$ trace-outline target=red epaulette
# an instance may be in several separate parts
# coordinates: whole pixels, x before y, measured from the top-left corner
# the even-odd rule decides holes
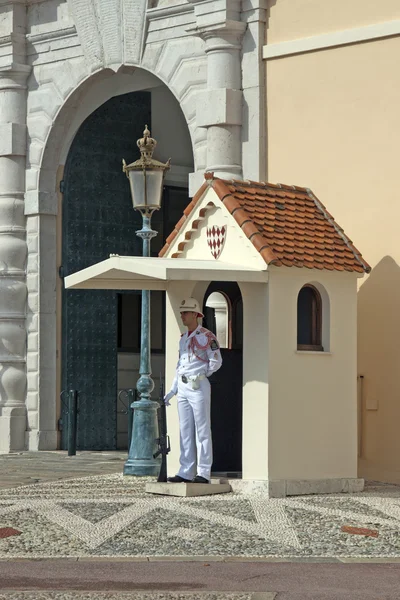
[[[212,339],[218,340],[217,339],[214,333],[207,329],[202,327],[201,330],[201,331],[207,338]]]

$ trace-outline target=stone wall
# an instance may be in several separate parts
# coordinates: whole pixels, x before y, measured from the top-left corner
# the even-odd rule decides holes
[[[191,194],[198,189],[206,168],[227,176],[255,178],[262,179],[264,166],[264,141],[259,124],[264,85],[260,58],[264,35],[266,0],[194,0],[177,2],[136,0],[0,0],[0,10],[7,18],[0,21],[10,39],[0,46],[0,85],[4,85],[3,68],[18,63],[18,91],[6,92],[6,110],[11,110],[11,96],[20,98],[21,108],[16,118],[2,114],[12,123],[9,137],[12,148],[0,149],[0,157],[7,177],[11,176],[9,156],[19,174],[13,188],[3,180],[4,193],[13,192],[12,202],[22,208],[25,175],[25,209],[28,250],[26,266],[28,287],[27,316],[27,350],[24,337],[12,357],[13,381],[18,382],[18,392],[4,391],[1,397],[1,426],[11,432],[5,404],[14,393],[17,404],[12,410],[18,432],[13,443],[9,435],[6,449],[20,449],[24,444],[31,449],[54,449],[57,443],[56,420],[56,373],[55,364],[57,349],[56,326],[56,254],[57,244],[56,225],[58,205],[56,174],[65,161],[71,141],[85,117],[81,109],[93,86],[106,84],[114,95],[134,90],[140,77],[156,80],[168,87],[180,105],[190,134],[194,159],[194,170],[189,179]],[[24,321],[26,288],[24,275],[26,248],[24,235],[25,223],[21,216],[1,214],[2,226],[11,228],[13,238],[21,244],[19,259],[21,312],[13,316],[15,332]],[[28,373],[27,414],[25,404],[25,361],[26,357]],[[18,336],[7,331],[6,336],[16,340]],[[5,306],[0,319],[9,317]]]

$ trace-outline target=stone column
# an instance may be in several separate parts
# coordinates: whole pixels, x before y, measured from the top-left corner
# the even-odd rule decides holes
[[[31,69],[25,63],[25,31],[26,9],[24,0],[0,0],[1,17],[0,24],[0,37],[5,43],[2,48],[7,50],[0,55],[0,451],[6,452],[24,449],[26,424],[26,335],[25,324],[26,302],[26,286],[25,267],[27,251],[25,232],[24,201],[26,154],[26,80]]]
[[[204,41],[208,61],[207,80],[207,90],[198,93],[196,109],[196,122],[198,126],[207,128],[207,162],[206,171],[213,171],[218,177],[242,179],[241,139],[242,111],[241,56],[242,38],[247,25],[240,21],[240,0],[190,0],[195,5],[196,27],[189,30],[195,35],[201,36]]]

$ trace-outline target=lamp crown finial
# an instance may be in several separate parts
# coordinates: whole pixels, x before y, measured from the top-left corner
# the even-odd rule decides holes
[[[143,138],[137,139],[137,146],[138,146],[142,156],[142,158],[147,159],[151,159],[155,148],[157,144],[156,140],[150,137],[150,131],[147,125],[145,125],[145,129],[143,133]]]

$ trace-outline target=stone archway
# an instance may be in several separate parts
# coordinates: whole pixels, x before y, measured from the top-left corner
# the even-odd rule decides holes
[[[167,120],[168,126],[175,122],[174,136],[163,127],[161,115],[157,114],[153,120],[158,123],[160,150],[157,155],[162,161],[174,155],[181,164],[175,164],[169,175],[171,184],[180,186],[193,169],[192,145],[188,127],[180,107],[169,90],[155,77],[148,73],[137,69],[134,73],[130,71],[116,74],[112,71],[98,73],[85,83],[82,89],[76,90],[59,114],[48,136],[48,142],[43,153],[37,192],[27,195],[28,245],[29,249],[28,264],[31,279],[35,278],[41,282],[39,295],[35,295],[36,304],[28,303],[28,356],[37,352],[37,346],[40,342],[41,356],[45,357],[37,367],[35,377],[30,377],[30,393],[37,396],[37,412],[38,432],[31,436],[30,449],[55,449],[59,442],[56,427],[57,417],[60,413],[59,400],[61,374],[60,369],[60,332],[59,315],[61,307],[61,281],[56,270],[61,266],[60,243],[60,211],[62,196],[59,185],[63,177],[64,165],[72,141],[83,120],[105,99],[139,89],[148,89],[154,98],[155,112],[160,112],[161,105],[164,112],[170,107],[171,115]],[[170,145],[181,141],[175,152]],[[39,246],[33,246],[33,240],[39,240]],[[131,140],[134,149],[136,140]],[[127,160],[135,157],[126,156]]]

